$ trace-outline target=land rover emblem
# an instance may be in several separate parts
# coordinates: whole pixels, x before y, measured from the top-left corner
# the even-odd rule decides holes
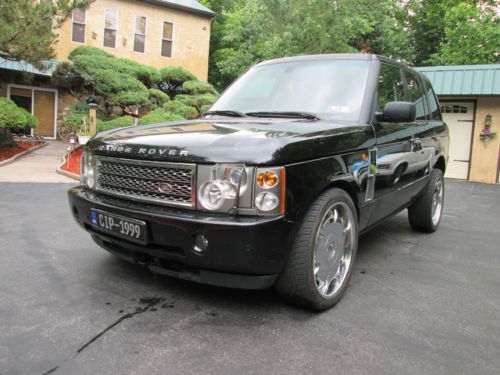
[[[168,183],[164,182],[160,182],[158,188],[159,191],[163,193],[170,193],[172,190],[172,186]]]

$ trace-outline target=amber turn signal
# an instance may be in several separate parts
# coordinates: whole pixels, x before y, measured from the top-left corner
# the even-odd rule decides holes
[[[259,173],[257,177],[257,184],[262,188],[269,188],[274,187],[278,183],[278,179],[277,175],[273,172],[269,171],[264,173]]]

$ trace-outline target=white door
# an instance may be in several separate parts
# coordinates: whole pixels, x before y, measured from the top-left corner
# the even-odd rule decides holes
[[[444,120],[448,126],[450,135],[449,161],[446,170],[445,177],[450,178],[463,179],[467,179],[469,170],[470,163],[471,141],[473,126],[474,103],[470,102],[447,102],[441,104],[441,108]]]

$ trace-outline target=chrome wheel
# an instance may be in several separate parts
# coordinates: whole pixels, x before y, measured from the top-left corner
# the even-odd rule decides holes
[[[441,178],[436,181],[433,195],[432,206],[432,219],[433,225],[437,225],[439,222],[443,205],[444,190],[444,186],[442,178]]]
[[[355,245],[356,239],[354,215],[349,206],[343,202],[337,202],[327,210],[320,223],[319,229],[316,235],[314,253],[314,275],[316,286],[320,294],[324,297],[330,297],[336,293],[342,286],[346,280],[351,264],[352,256]]]

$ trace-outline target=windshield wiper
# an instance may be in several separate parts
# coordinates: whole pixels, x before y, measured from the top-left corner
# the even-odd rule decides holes
[[[244,113],[248,116],[257,117],[267,117],[288,118],[301,118],[313,120],[319,120],[316,114],[310,112],[294,111],[262,111],[260,112],[250,112]]]
[[[215,110],[213,111],[208,111],[204,113],[203,112],[203,116],[212,115],[217,115],[235,117],[245,117],[247,116],[243,113],[238,111],[230,110]]]

